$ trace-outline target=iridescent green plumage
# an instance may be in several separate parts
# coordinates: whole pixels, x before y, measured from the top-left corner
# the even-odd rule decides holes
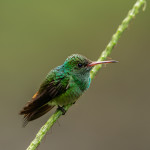
[[[50,110],[55,106],[57,106],[60,108],[66,105],[73,103],[81,96],[83,92],[89,88],[91,80],[90,77],[90,71],[94,65],[102,63],[116,62],[114,61],[96,62],[96,63],[91,61],[85,57],[81,55],[77,54],[74,54],[67,58],[63,65],[57,67],[49,72],[45,80],[44,81],[41,85],[39,90],[32,98],[32,100],[27,103],[25,107],[21,110],[20,114],[22,115],[23,113],[24,117],[24,125],[25,125],[30,121],[35,119],[43,115]]]

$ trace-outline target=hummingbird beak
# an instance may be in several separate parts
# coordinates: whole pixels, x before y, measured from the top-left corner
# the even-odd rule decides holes
[[[99,61],[93,62],[87,65],[90,66],[94,66],[100,64],[113,63],[117,63],[118,61],[113,60],[110,60],[106,61]]]

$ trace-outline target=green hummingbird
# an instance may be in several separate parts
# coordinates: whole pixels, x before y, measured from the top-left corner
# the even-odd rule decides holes
[[[62,108],[66,105],[75,103],[76,101],[83,93],[85,91],[89,88],[91,82],[90,73],[91,70],[95,65],[107,63],[114,63],[118,62],[113,60],[103,61],[93,62],[85,57],[81,55],[77,54],[73,54],[66,59],[63,65],[57,67],[50,71],[41,85],[39,89],[29,102],[27,102],[27,103],[20,112],[20,115],[24,115],[24,127],[30,121],[34,120],[40,117],[49,111],[55,106],[62,111],[63,114],[65,114],[65,110]]]

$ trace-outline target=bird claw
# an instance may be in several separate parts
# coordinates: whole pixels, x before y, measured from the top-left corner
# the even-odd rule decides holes
[[[61,107],[62,106],[58,106],[57,110],[60,110],[62,113],[62,115],[65,115],[66,111],[63,106]]]

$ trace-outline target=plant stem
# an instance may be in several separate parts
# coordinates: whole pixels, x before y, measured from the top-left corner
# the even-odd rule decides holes
[[[105,60],[110,54],[112,50],[117,43],[120,37],[125,30],[130,25],[128,24],[132,21],[130,20],[133,20],[138,13],[140,8],[144,5],[143,10],[145,10],[146,4],[146,0],[137,0],[137,1],[134,5],[133,7],[128,13],[126,17],[119,26],[116,32],[112,37],[111,41],[108,44],[105,49],[100,56],[98,60],[99,61]],[[92,79],[94,78],[96,74],[102,66],[103,65],[97,65],[92,69],[91,73],[91,77]]]
[[[110,54],[113,48],[117,43],[120,37],[125,30],[129,25],[129,24],[135,17],[138,13],[140,9],[143,5],[146,6],[146,0],[137,0],[137,1],[134,5],[132,9],[131,9],[126,17],[119,26],[116,32],[112,37],[111,41],[108,44],[105,49],[102,53],[98,60],[98,61],[105,60]],[[63,113],[59,110],[56,110],[56,111],[49,119],[41,128],[34,139],[26,150],[35,150],[41,142],[46,133],[47,133],[56,121],[62,114]],[[91,74],[91,79],[93,79],[98,71],[99,71],[102,66],[103,65],[97,65],[92,69]],[[67,111],[70,107],[72,105],[68,105],[63,108]]]

